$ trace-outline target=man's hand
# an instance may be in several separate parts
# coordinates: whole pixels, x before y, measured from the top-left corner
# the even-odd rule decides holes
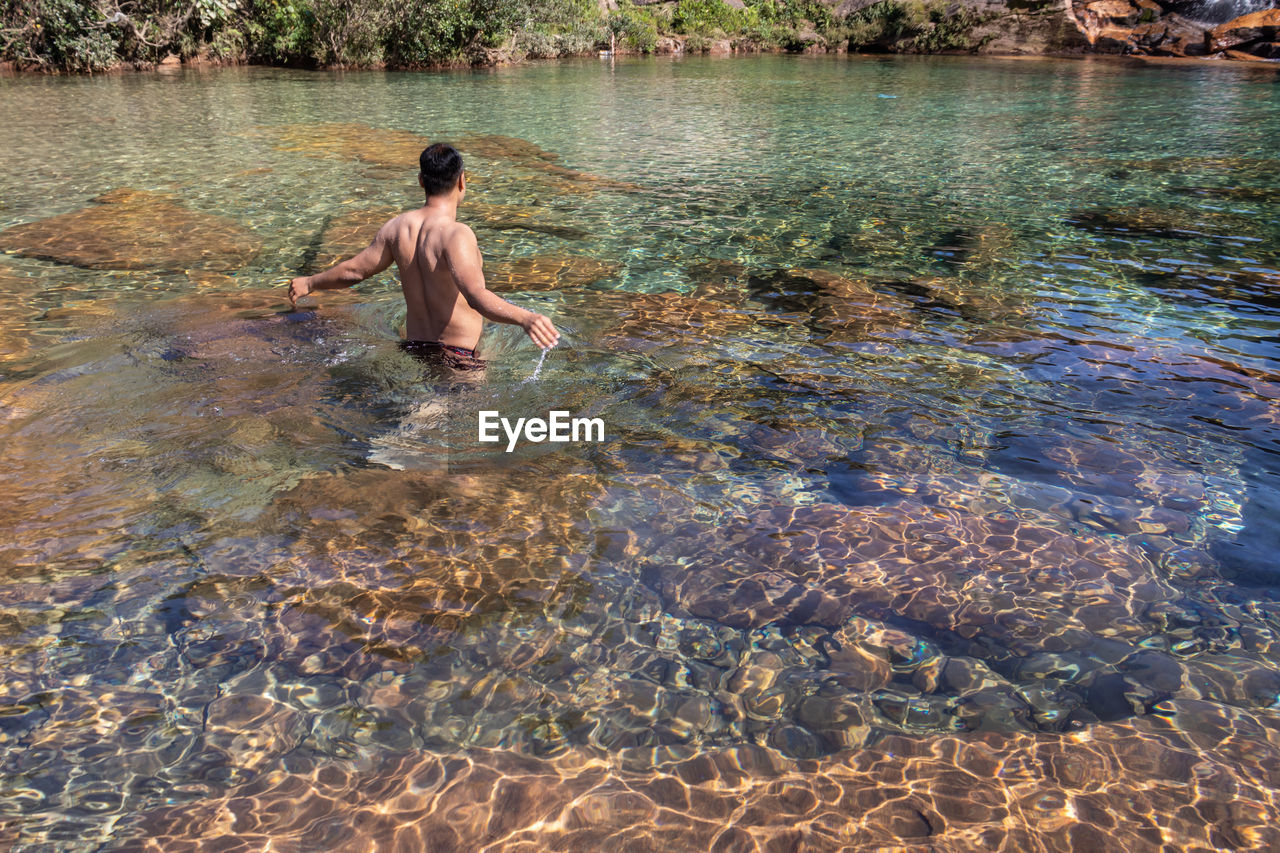
[[[289,284],[289,290],[288,294],[292,305],[296,308],[297,300],[302,297],[309,295],[312,289],[309,276],[294,277]]]
[[[529,317],[520,324],[532,341],[540,348],[547,349],[557,345],[560,336],[558,332],[546,316],[532,312]]]

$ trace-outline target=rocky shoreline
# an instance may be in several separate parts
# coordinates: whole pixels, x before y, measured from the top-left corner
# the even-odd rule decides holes
[[[418,69],[507,65],[527,60],[603,54],[721,55],[765,52],[879,54],[969,54],[1019,56],[1120,56],[1155,58],[1232,60],[1280,66],[1280,6],[1262,7],[1273,0],[927,0],[824,0],[786,19],[769,19],[758,5],[735,0],[599,0],[598,21],[575,21],[576,35],[550,34],[531,25],[515,28],[507,38],[434,59],[398,60],[390,49],[383,56],[327,61],[320,58],[260,56],[247,45],[238,51],[219,48],[216,40],[190,49],[85,68],[6,60],[0,62],[0,73],[121,70],[250,64],[291,67]]]
[[[1197,20],[1164,8],[1153,0],[1070,0],[1071,14],[1074,22],[1093,49],[1102,52],[1156,56],[1221,58],[1251,61],[1280,60],[1280,9],[1275,8],[1250,12],[1216,24],[1212,21]]]
[[[1087,54],[1270,61],[1280,60],[1280,8],[1258,10],[1220,20],[1223,15],[1214,13],[1214,6],[1231,7],[1231,3],[1192,4],[1152,0],[961,0],[950,8],[948,19],[967,18],[967,39],[972,45],[969,51],[925,49],[918,38],[904,39],[890,29],[866,43],[828,44],[815,34],[803,52],[920,53],[945,53],[968,52],[992,55],[1078,55]],[[865,0],[842,0],[836,11],[846,14],[875,6]],[[741,48],[730,38],[714,42],[705,52],[718,53],[738,52]],[[670,37],[659,44],[660,52],[685,52],[685,45]],[[940,25],[924,26],[926,32]]]

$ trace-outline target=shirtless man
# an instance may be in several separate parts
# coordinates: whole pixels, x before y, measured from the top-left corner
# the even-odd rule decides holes
[[[455,366],[477,366],[476,353],[484,319],[521,326],[536,345],[546,350],[557,343],[560,335],[547,317],[519,307],[490,292],[485,285],[480,251],[472,228],[456,220],[457,209],[467,190],[460,152],[445,143],[435,143],[424,150],[420,157],[419,183],[427,194],[424,206],[395,217],[382,226],[370,246],[352,258],[318,274],[293,278],[288,288],[291,303],[315,291],[351,287],[396,263],[407,308],[406,339],[402,347],[419,358],[438,357]]]

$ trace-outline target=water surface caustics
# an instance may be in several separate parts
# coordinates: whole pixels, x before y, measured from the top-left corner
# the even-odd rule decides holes
[[[13,850],[695,850],[1276,848],[1280,781],[1280,575],[1275,568],[1280,382],[1276,286],[1280,283],[1280,101],[1273,73],[1222,67],[1135,69],[1108,62],[770,58],[572,62],[459,74],[310,74],[258,69],[92,78],[0,80],[9,168],[0,178],[0,575],[0,837]],[[514,328],[489,328],[482,375],[426,370],[395,346],[403,309],[391,275],[290,314],[281,283],[359,249],[383,218],[415,202],[414,158],[427,138],[456,141],[474,178],[462,215],[477,228],[494,288],[553,317],[565,338],[544,363]],[[554,408],[604,420],[606,441],[578,446],[476,443],[477,411],[536,417]]]

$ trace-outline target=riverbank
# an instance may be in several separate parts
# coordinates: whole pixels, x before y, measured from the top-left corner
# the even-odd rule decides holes
[[[527,60],[589,55],[605,50],[619,54],[852,53],[1035,55],[1099,54],[1231,59],[1262,63],[1280,61],[1280,10],[1260,8],[1266,0],[877,0],[563,0],[534,4],[526,0],[468,0],[462,3],[422,0],[394,5],[387,0],[276,0],[242,3],[206,0],[181,13],[126,12],[78,0],[12,4],[0,25],[0,71],[81,73],[182,64],[256,64],[287,67],[420,69],[509,64]]]

